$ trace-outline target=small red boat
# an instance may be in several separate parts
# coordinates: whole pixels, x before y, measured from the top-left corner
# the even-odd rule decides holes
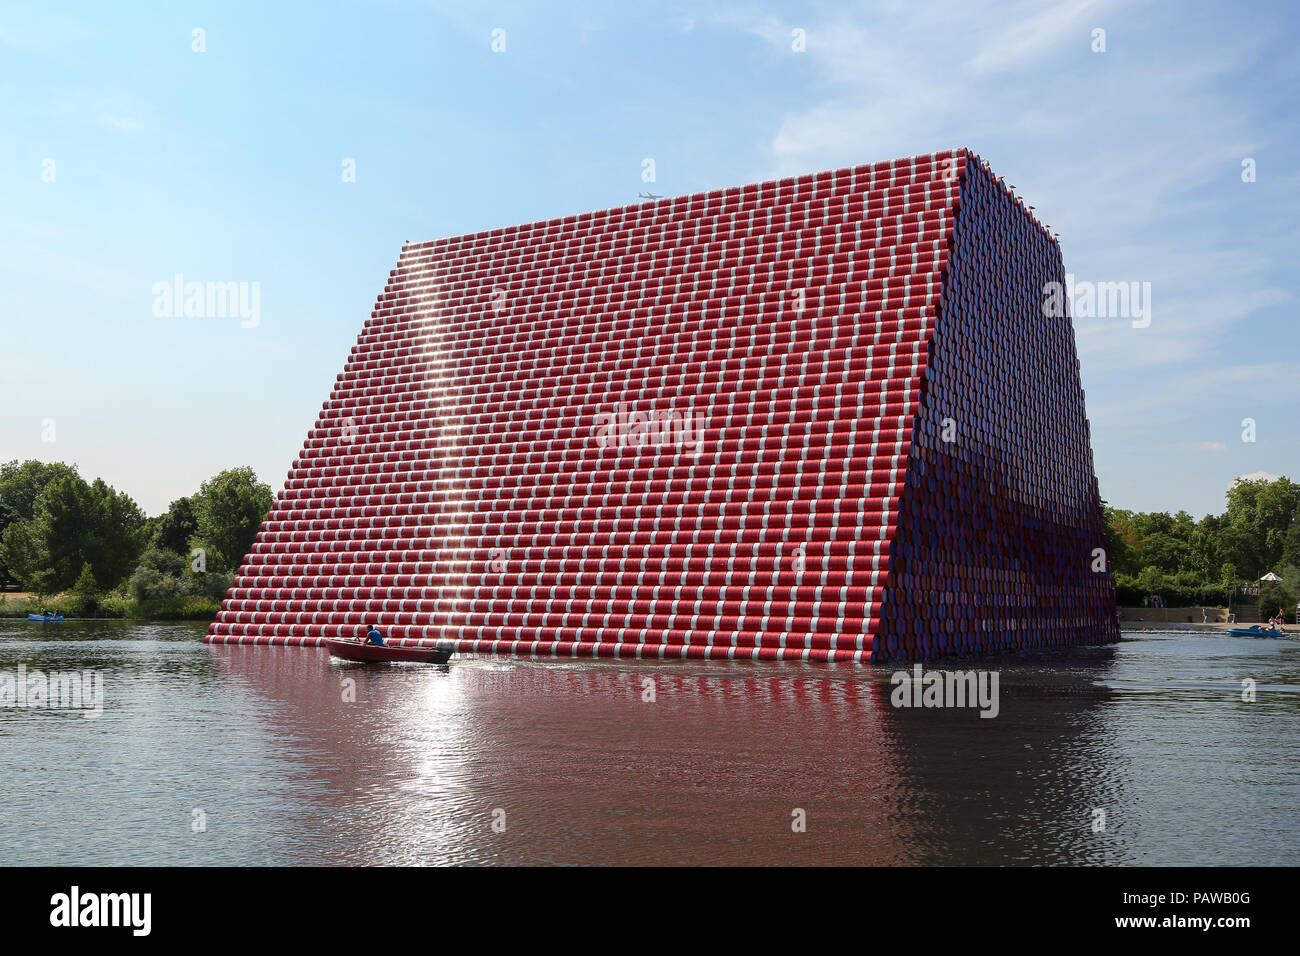
[[[453,652],[452,645],[441,643],[433,647],[407,647],[392,645],[375,645],[355,640],[343,639],[326,639],[325,644],[332,656],[351,661],[364,662],[406,662],[444,664],[448,662]]]

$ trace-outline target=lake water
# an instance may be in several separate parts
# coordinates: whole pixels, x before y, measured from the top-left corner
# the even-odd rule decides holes
[[[1139,634],[1116,646],[948,663],[948,668],[995,668],[999,675],[999,714],[985,720],[973,709],[901,709],[890,706],[892,667],[456,659],[449,667],[349,665],[317,649],[213,647],[200,643],[204,625],[74,621],[52,626],[0,620],[0,677],[19,671],[98,671],[103,675],[104,713],[96,720],[66,711],[0,708],[0,864],[816,864],[1300,864],[1300,643],[1185,633]],[[1256,682],[1256,701],[1241,700],[1246,677]]]

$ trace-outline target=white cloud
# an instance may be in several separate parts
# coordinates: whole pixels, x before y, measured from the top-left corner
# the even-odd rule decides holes
[[[1228,487],[1231,488],[1236,481],[1252,481],[1261,480],[1269,482],[1278,480],[1280,476],[1263,470],[1260,470],[1238,476]]]
[[[1071,37],[1079,44],[1086,46],[1090,43],[1090,33],[1086,28],[1086,15],[1097,10],[1100,5],[1094,0],[1076,0],[1017,20],[1004,28],[969,61],[970,68],[977,73],[993,73],[1023,67],[1036,62]]]
[[[771,177],[780,177],[963,146],[974,149],[1036,206],[1035,216],[1060,234],[1066,270],[1085,282],[1151,282],[1152,325],[1136,330],[1128,319],[1077,319],[1075,326],[1097,456],[1120,465],[1113,488],[1144,475],[1138,486],[1159,480],[1157,443],[1200,457],[1233,454],[1236,438],[1205,433],[1206,418],[1247,398],[1274,409],[1300,403],[1300,380],[1284,356],[1249,346],[1279,340],[1280,307],[1291,301],[1300,191],[1279,190],[1275,183],[1300,176],[1272,155],[1292,137],[1283,116],[1260,113],[1238,93],[1274,37],[1263,21],[1248,23],[1226,17],[1183,24],[1177,7],[1069,0],[1044,10],[1037,3],[1013,2],[990,9],[962,3],[864,5],[795,24],[770,16],[731,13],[723,21],[760,39],[775,63],[788,56],[791,26],[808,30],[807,70],[815,77],[805,102],[775,115],[767,143]],[[1243,156],[1255,156],[1272,171],[1265,205],[1239,180]],[[1106,28],[1109,50],[1101,55],[1090,50],[1092,27]],[[1281,443],[1267,455],[1294,453]]]

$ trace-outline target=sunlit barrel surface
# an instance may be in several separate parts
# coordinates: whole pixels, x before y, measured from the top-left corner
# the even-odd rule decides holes
[[[214,642],[311,645],[378,623],[396,642],[456,641],[459,650],[539,656],[843,661],[928,658],[988,648],[1107,643],[1117,635],[1071,319],[1044,308],[1046,284],[1065,280],[1058,244],[973,153],[960,149],[406,245],[208,636]]]

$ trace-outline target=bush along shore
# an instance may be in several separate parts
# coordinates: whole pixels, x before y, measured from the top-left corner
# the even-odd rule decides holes
[[[173,501],[164,514],[147,518],[132,498],[98,479],[87,483],[71,465],[35,461],[0,463],[0,587],[16,587],[20,593],[0,594],[0,617],[20,618],[49,611],[67,618],[127,618],[139,620],[212,620],[273,501],[272,491],[247,467],[227,470],[202,483],[198,493]]]
[[[1119,606],[1139,607],[1146,603],[1169,608],[1257,605],[1261,621],[1281,611],[1290,620],[1300,596],[1300,485],[1285,478],[1238,478],[1226,493],[1226,511],[1197,520],[1187,513],[1144,513],[1104,507],[1106,553]]]
[[[248,466],[226,470],[203,482],[195,494],[175,500],[162,515],[147,518],[133,499],[98,479],[87,483],[72,465],[33,461],[0,463],[0,587],[16,585],[28,598],[0,596],[0,617],[22,617],[49,609],[68,617],[212,620],[275,498]],[[1146,513],[1103,507],[1106,562],[1119,606],[1135,607],[1147,604],[1170,608],[1256,604],[1262,621],[1280,611],[1290,619],[1300,597],[1300,485],[1285,478],[1239,478],[1226,493],[1226,511],[1197,520],[1189,514]]]
[[[68,620],[79,619],[183,620],[212,621],[220,608],[220,603],[203,596],[190,596],[164,601],[140,602],[123,595],[109,595],[89,605],[75,595],[62,594],[43,599],[33,596],[7,596],[0,593],[0,618],[16,618],[25,619],[28,614],[41,614],[47,610]]]

